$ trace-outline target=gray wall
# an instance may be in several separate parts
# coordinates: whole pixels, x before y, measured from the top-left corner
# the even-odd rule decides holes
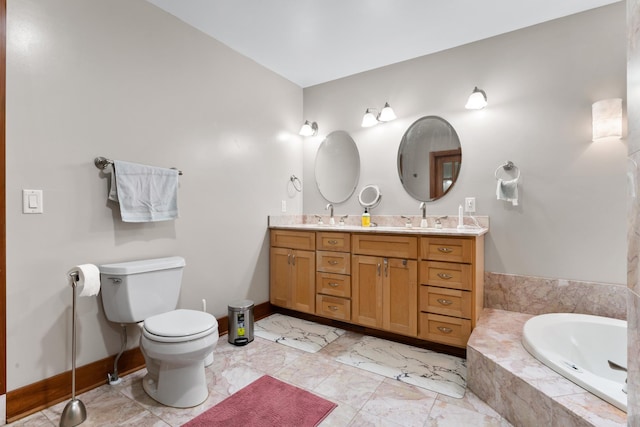
[[[429,204],[428,213],[437,215],[456,214],[465,197],[477,197],[477,214],[490,216],[491,228],[486,240],[486,270],[496,272],[622,284],[626,282],[625,248],[626,141],[596,144],[591,142],[591,104],[601,99],[626,96],[625,2],[615,4],[460,47],[304,89],[304,118],[319,122],[320,136],[306,139],[304,151],[304,213],[324,213],[325,202],[314,185],[314,157],[324,135],[335,129],[346,130],[353,136],[361,155],[361,173],[356,193],[366,184],[379,184],[383,193],[383,202],[372,214],[419,214],[418,205],[402,188],[396,172],[397,150],[404,131],[418,118],[427,115],[440,115],[454,126],[462,142],[463,160],[459,181],[443,199]],[[495,169],[508,159],[521,169],[520,206],[514,207],[496,199]],[[381,108],[388,100],[399,117],[396,121],[366,129],[359,126],[366,107]],[[489,105],[482,111],[464,110],[466,99],[476,85],[487,92]],[[362,214],[355,195],[335,209],[337,214]]]
[[[206,298],[209,311],[218,317],[225,316],[228,302],[240,298],[250,298],[258,302],[268,301],[268,262],[267,215],[280,213],[281,200],[288,200],[289,213],[302,213],[302,197],[287,186],[290,174],[302,175],[302,148],[297,134],[302,118],[302,89],[142,0],[14,0],[8,2],[7,123],[7,381],[8,391],[70,369],[71,291],[65,276],[68,268],[81,263],[101,263],[174,255],[184,256],[187,262],[179,307],[201,309],[201,299]],[[183,170],[179,192],[180,219],[163,223],[122,224],[116,206],[106,202],[107,178],[92,163],[96,155]],[[119,351],[119,327],[105,320],[99,298],[79,299],[78,362],[81,366]],[[22,215],[21,189],[44,189],[44,215]],[[132,328],[130,346],[137,346],[137,332]]]

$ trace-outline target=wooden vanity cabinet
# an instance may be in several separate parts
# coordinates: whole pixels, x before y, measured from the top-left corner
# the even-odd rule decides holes
[[[271,229],[270,302],[275,305],[363,326],[430,341],[464,348],[483,307],[484,236],[452,236],[416,234],[385,234],[368,232],[304,231],[284,229]]]
[[[472,330],[481,312],[483,305],[484,245],[483,236],[471,237],[442,237],[426,236],[420,238],[420,247],[419,338],[459,347],[465,347]]]
[[[316,239],[316,314],[344,321],[351,321],[351,273],[350,234],[341,232],[317,232]]]
[[[352,234],[352,319],[354,323],[405,335],[417,336],[417,259],[417,237]],[[383,256],[390,253],[404,258],[398,258]]]
[[[271,241],[270,258],[270,302],[275,305],[307,313],[315,313],[315,302],[316,298],[315,291],[315,263],[316,259],[315,248],[315,232],[309,232],[282,230],[271,230],[270,237]]]

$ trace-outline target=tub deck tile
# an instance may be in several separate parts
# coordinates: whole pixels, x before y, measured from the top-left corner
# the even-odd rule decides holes
[[[544,365],[528,353],[521,343],[523,325],[533,315],[494,309],[485,309],[468,342],[467,352],[468,374],[468,388],[514,425],[538,427],[542,426],[593,427],[623,427],[627,425],[626,413],[593,395]]]

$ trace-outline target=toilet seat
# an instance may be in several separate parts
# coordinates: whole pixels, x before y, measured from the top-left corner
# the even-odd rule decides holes
[[[200,311],[179,309],[150,317],[144,321],[143,331],[143,335],[150,340],[158,342],[175,343],[195,340],[209,335],[217,331],[217,321],[214,316],[208,313]]]

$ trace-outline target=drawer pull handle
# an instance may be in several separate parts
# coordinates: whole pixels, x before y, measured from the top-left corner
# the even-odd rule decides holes
[[[337,283],[330,282],[327,284],[331,287],[335,288],[339,286],[339,284]]]
[[[439,326],[441,327],[437,327],[438,330],[445,334],[449,334],[453,332],[453,329],[445,327]]]
[[[337,265],[339,262],[335,260],[330,260],[327,262],[331,265]]]
[[[328,244],[333,245],[339,244],[338,243],[338,241],[336,240],[328,240]]]
[[[439,247],[438,250],[439,251],[443,253],[450,253],[454,251],[450,248],[444,247]]]
[[[338,309],[338,307],[333,305],[328,306],[329,309],[333,311],[337,311]]]
[[[452,278],[453,276],[450,275],[445,273],[439,273],[436,275],[442,279],[447,280]]]
[[[441,298],[436,300],[436,301],[442,305],[446,305],[447,306],[452,304],[454,303],[450,300],[445,299]]]

